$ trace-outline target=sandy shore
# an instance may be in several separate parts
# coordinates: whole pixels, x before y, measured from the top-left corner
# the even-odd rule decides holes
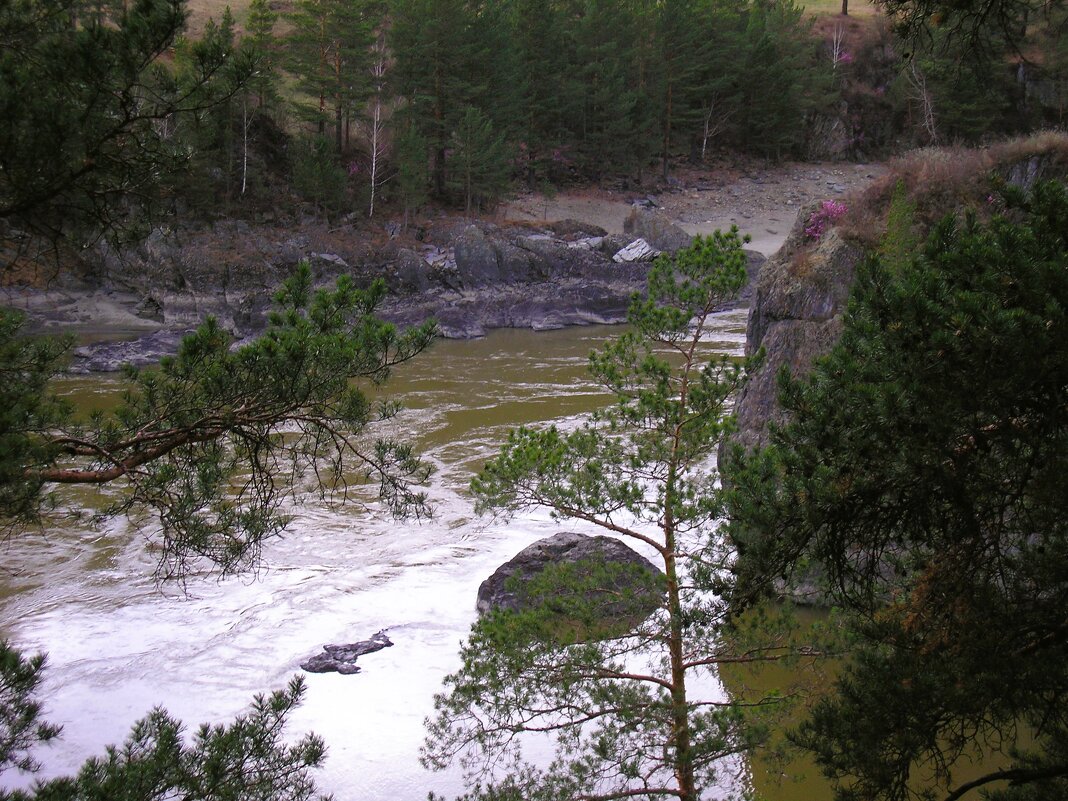
[[[593,190],[560,193],[550,198],[534,193],[526,193],[507,203],[500,213],[506,219],[524,221],[576,219],[597,225],[610,232],[619,233],[634,201],[649,199],[689,233],[704,234],[735,225],[752,237],[751,248],[768,256],[779,248],[793,225],[799,206],[823,199],[838,199],[861,189],[882,173],[881,164],[786,163],[767,166],[722,167],[708,171],[689,171],[681,175],[670,191],[651,195]]]

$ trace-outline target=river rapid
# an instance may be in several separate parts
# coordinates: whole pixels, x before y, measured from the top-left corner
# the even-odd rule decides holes
[[[523,423],[572,425],[608,400],[585,374],[588,354],[619,329],[592,327],[537,333],[504,329],[477,341],[438,341],[431,351],[397,372],[387,391],[405,407],[393,424],[437,467],[428,489],[436,512],[430,521],[395,521],[371,511],[323,504],[313,492],[293,508],[294,520],[287,534],[264,548],[264,565],[257,575],[227,579],[195,578],[183,592],[154,584],[153,556],[135,522],[121,518],[99,525],[83,519],[0,544],[0,634],[25,650],[49,653],[43,691],[46,718],[65,727],[59,744],[38,750],[44,777],[72,773],[87,757],[123,740],[132,723],[160,704],[193,729],[202,722],[223,723],[242,711],[255,693],[280,687],[325,643],[354,642],[385,629],[395,646],[360,658],[362,673],[308,675],[306,700],[289,721],[293,736],[311,730],[325,738],[329,756],[317,782],[340,801],[418,801],[431,791],[451,796],[463,790],[458,772],[428,773],[417,764],[424,723],[444,675],[458,667],[458,648],[474,619],[477,586],[502,562],[533,541],[561,530],[592,531],[579,524],[554,521],[540,511],[507,521],[475,518],[467,486],[474,472],[496,452],[510,428]],[[113,378],[95,377],[65,380],[59,389],[83,407],[106,405],[117,389]],[[710,344],[715,351],[742,353],[747,312],[743,309],[718,314]],[[32,779],[11,770],[0,776],[1,786],[27,786]],[[100,502],[87,494],[66,501],[76,507]]]

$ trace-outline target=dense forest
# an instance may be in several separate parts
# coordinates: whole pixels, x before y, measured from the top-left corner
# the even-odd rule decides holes
[[[984,25],[978,42],[930,19],[914,22],[909,40],[882,15],[809,14],[791,0],[768,2],[524,2],[303,0],[284,12],[254,0],[239,22],[226,6],[193,33],[182,33],[187,12],[178,3],[94,4],[90,11],[70,2],[17,4],[4,12],[5,52],[1,106],[7,123],[0,147],[0,212],[41,231],[69,229],[82,212],[111,230],[153,210],[240,214],[294,195],[328,214],[358,209],[369,216],[385,202],[408,213],[433,200],[471,211],[490,208],[511,186],[545,190],[592,182],[621,187],[669,179],[674,166],[732,153],[769,158],[873,158],[911,145],[968,142],[1064,121],[1066,57],[1060,10],[1051,6],[1018,22]],[[65,209],[63,221],[20,214],[46,198]],[[120,133],[137,138],[137,156],[116,157]]]
[[[613,402],[571,431],[519,428],[470,488],[479,510],[543,508],[649,546],[663,564],[639,593],[614,592],[618,575],[560,570],[533,587],[532,609],[481,617],[437,700],[423,759],[434,768],[467,759],[472,800],[701,798],[724,761],[777,743],[782,696],[695,701],[686,681],[740,663],[843,658],[840,674],[787,739],[814,756],[842,801],[951,801],[987,792],[1000,801],[1052,801],[1068,794],[1068,532],[1065,513],[1068,388],[1068,202],[1061,137],[1042,152],[1052,180],[956,165],[957,181],[937,184],[932,152],[862,212],[823,205],[799,231],[793,278],[803,281],[823,246],[846,238],[861,251],[839,341],[806,377],[781,375],[780,403],[789,415],[760,448],[731,447],[733,395],[764,357],[708,359],[701,347],[707,321],[748,279],[739,231],[703,236],[650,266],[646,293],[633,298],[628,329],[589,357],[591,374]],[[300,0],[284,12],[255,0],[240,23],[228,8],[190,35],[183,0],[17,0],[0,7],[0,241],[7,271],[28,260],[30,239],[77,250],[99,239],[133,238],[160,220],[261,207],[299,197],[319,214],[408,217],[430,202],[478,214],[519,184],[548,193],[569,185],[668,183],[676,167],[734,153],[770,158],[875,156],[908,146],[989,138],[1063,120],[1068,53],[1060,3],[886,0],[887,16],[809,15],[790,1]],[[116,408],[84,419],[51,391],[71,341],[28,335],[21,312],[0,310],[0,523],[4,537],[31,537],[64,485],[116,486],[111,508],[157,529],[158,579],[183,584],[205,562],[225,576],[259,564],[262,544],[287,530],[286,500],[307,489],[344,502],[356,469],[395,517],[425,515],[428,467],[406,442],[369,436],[398,410],[378,393],[394,368],[420,356],[434,338],[433,321],[401,332],[376,316],[386,285],[356,286],[350,275],[319,288],[304,264],[276,291],[263,334],[241,344],[210,318],[154,369],[128,369]],[[297,678],[227,725],[205,726],[190,736],[161,708],[75,775],[0,793],[0,800],[312,799],[326,746],[313,734],[294,740],[285,723],[306,689]],[[0,641],[0,770],[37,771],[42,746],[60,735],[41,705],[44,659]],[[814,577],[836,614],[817,639],[783,616],[783,590]],[[512,746],[531,730],[560,736],[552,764],[523,763]],[[1002,760],[973,780],[956,773],[978,753]],[[611,583],[614,620],[587,602]],[[709,459],[724,441],[722,482]]]

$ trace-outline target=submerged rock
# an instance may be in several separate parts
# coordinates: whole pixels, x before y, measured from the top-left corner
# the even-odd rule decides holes
[[[361,669],[356,664],[358,657],[378,651],[394,645],[383,629],[367,640],[343,645],[323,645],[323,654],[317,654],[301,664],[303,670],[314,673],[337,672],[344,675],[358,673]]]

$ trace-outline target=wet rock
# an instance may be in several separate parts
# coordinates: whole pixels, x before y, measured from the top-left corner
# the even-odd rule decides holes
[[[543,598],[533,598],[529,591],[532,581],[552,565],[570,565],[581,571],[584,577],[592,577],[592,583],[584,581],[580,583],[583,601],[593,601],[603,608],[604,618],[632,616],[639,612],[647,615],[660,604],[662,573],[651,562],[620,541],[606,536],[588,536],[571,532],[563,532],[533,543],[500,567],[478,587],[477,608],[482,615],[493,610],[521,611],[534,603],[542,604]]]
[[[392,641],[388,638],[383,630],[376,633],[370,639],[349,644],[341,645],[323,645],[323,652],[312,657],[300,665],[303,670],[314,673],[337,672],[344,675],[359,673],[361,669],[356,663],[359,657],[393,646]]]

